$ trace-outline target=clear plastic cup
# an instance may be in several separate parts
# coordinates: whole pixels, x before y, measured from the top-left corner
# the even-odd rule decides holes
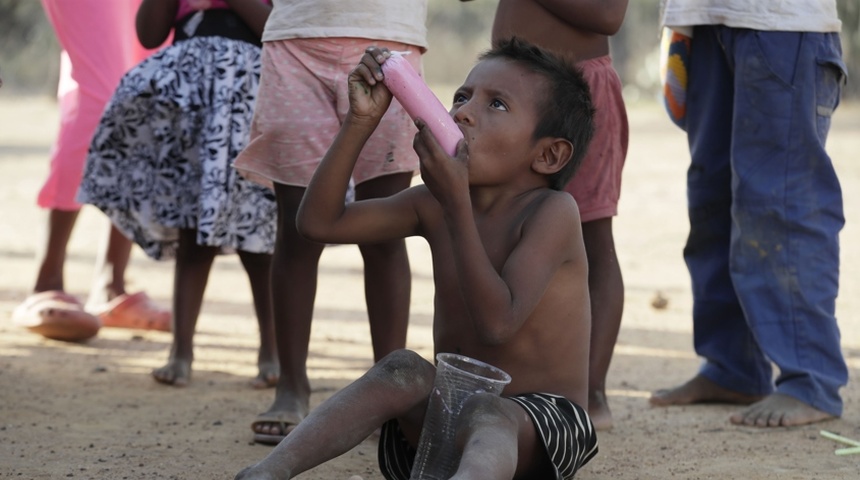
[[[454,441],[457,419],[466,400],[476,393],[488,393],[499,395],[512,378],[507,373],[489,364],[461,355],[449,353],[439,353],[436,357],[437,363],[435,380],[421,432],[410,480],[446,480],[454,474],[459,464],[460,456]]]

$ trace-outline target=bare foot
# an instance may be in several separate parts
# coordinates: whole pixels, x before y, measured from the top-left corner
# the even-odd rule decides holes
[[[595,391],[590,393],[589,398],[588,413],[594,426],[597,431],[606,431],[611,429],[613,425],[613,419],[604,391]]]
[[[257,376],[251,381],[251,386],[256,389],[262,389],[271,388],[276,386],[280,375],[280,368],[277,361],[271,362],[259,362],[258,367],[259,371]]]
[[[657,406],[684,405],[699,403],[726,403],[748,405],[761,400],[764,396],[750,395],[744,394],[727,389],[720,386],[700,374],[698,374],[687,382],[674,388],[659,390],[653,393],[649,400],[652,405]]]
[[[781,427],[803,425],[814,423],[834,418],[834,416],[819,410],[789,395],[774,393],[755,403],[743,410],[732,415],[729,419],[733,424],[760,427]]]
[[[251,427],[254,432],[254,441],[259,443],[268,444],[277,444],[287,435],[294,430],[299,423],[303,420],[306,414],[301,414],[290,411],[281,411],[271,410],[257,416],[252,423]]]
[[[184,387],[188,385],[190,381],[191,369],[191,360],[182,360],[171,357],[166,365],[152,371],[152,376],[157,382],[178,387]]]

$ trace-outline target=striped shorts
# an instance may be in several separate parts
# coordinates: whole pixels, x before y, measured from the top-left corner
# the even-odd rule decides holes
[[[555,480],[571,480],[578,470],[595,456],[598,451],[597,436],[593,425],[586,411],[581,407],[561,396],[543,393],[531,393],[507,397],[521,406],[531,418],[538,432],[555,471]],[[403,436],[396,418],[383,425],[378,447],[379,463],[383,476],[388,480],[408,480],[416,451]]]

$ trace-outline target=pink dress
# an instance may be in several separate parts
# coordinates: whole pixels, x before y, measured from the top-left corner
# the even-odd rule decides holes
[[[38,196],[38,205],[44,208],[73,211],[81,207],[75,200],[91,138],[107,103],[125,72],[152,53],[144,49],[137,40],[134,23],[135,15],[142,0],[79,0],[72,2],[65,0],[42,0],[43,7],[63,50],[62,54],[58,95],[60,110],[60,129],[52,150],[49,175]]]

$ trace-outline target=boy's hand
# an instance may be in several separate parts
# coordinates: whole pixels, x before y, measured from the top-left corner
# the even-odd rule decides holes
[[[419,119],[415,123],[418,128],[418,132],[413,140],[413,147],[419,157],[421,177],[425,185],[444,208],[456,205],[468,199],[469,188],[468,169],[468,151],[463,140],[458,144],[456,157],[449,156],[440,145],[425,122]]]
[[[382,82],[383,76],[381,65],[390,55],[388,49],[375,47],[368,47],[360,62],[349,75],[348,80],[349,102],[350,106],[348,115],[352,116],[354,121],[361,123],[366,123],[375,127],[389,107],[393,95]]]

